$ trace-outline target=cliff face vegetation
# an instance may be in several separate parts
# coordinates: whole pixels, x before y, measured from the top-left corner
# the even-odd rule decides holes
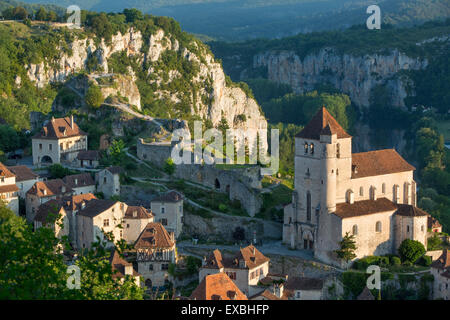
[[[147,16],[128,16],[124,14],[104,14],[84,13],[83,18],[85,25],[84,29],[70,30],[65,27],[53,27],[43,24],[34,24],[27,26],[21,23],[5,23],[0,26],[0,33],[5,36],[0,42],[0,56],[4,56],[8,63],[0,66],[5,76],[0,85],[2,105],[11,104],[12,109],[22,108],[22,119],[9,119],[5,108],[1,108],[0,117],[19,128],[27,128],[27,114],[31,111],[49,112],[54,99],[64,83],[73,77],[82,74],[88,77],[90,83],[100,87],[104,98],[116,98],[123,103],[134,107],[145,114],[161,118],[181,118],[187,120],[201,119],[209,126],[216,127],[226,122],[230,128],[267,129],[267,123],[259,107],[246,86],[234,83],[225,76],[221,64],[217,62],[208,47],[192,36],[181,31],[179,26],[173,19]],[[69,108],[74,100],[64,96],[72,94],[65,87],[58,100],[59,106],[66,104]],[[22,95],[29,95],[34,92],[31,98],[47,103],[27,104]],[[37,98],[46,94],[45,100]]]

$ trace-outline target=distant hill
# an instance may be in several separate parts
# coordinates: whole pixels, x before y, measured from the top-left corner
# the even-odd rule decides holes
[[[55,11],[58,15],[62,15],[66,10],[66,8],[57,5],[51,4],[47,4],[43,5],[41,4],[27,3],[21,1],[13,0],[0,0],[0,13],[9,8],[20,6],[24,7],[28,12],[32,13],[36,12],[42,5],[47,11]],[[50,1],[47,2],[50,3]]]
[[[126,8],[134,7],[146,13],[165,16],[170,16],[176,19],[186,31],[197,34],[203,34],[218,40],[231,41],[237,41],[263,37],[268,38],[276,38],[290,36],[299,33],[347,28],[353,25],[364,23],[367,18],[366,9],[369,5],[378,4],[381,8],[384,23],[405,26],[421,23],[431,20],[442,19],[450,17],[450,8],[448,0],[239,0],[130,0],[126,1],[118,0],[23,0],[30,3],[51,3],[66,7],[73,4],[77,4],[83,9],[97,11],[118,12]]]

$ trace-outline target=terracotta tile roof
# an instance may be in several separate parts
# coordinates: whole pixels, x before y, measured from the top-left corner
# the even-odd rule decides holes
[[[0,186],[0,193],[15,192],[19,191],[19,187],[18,189],[17,185],[14,184],[10,185]]]
[[[340,203],[336,205],[336,211],[333,213],[343,219],[348,218],[367,215],[372,214],[384,212],[393,211],[397,209],[397,206],[391,201],[385,198],[379,198],[376,200],[364,200],[355,202],[352,204],[346,203]]]
[[[161,223],[152,222],[147,224],[147,225],[141,233],[135,244],[135,249],[159,248],[172,248],[175,243],[168,232]]]
[[[411,205],[403,204],[397,204],[398,209],[396,213],[397,214],[403,216],[417,217],[422,216],[428,216],[429,214],[417,207]]]
[[[108,167],[107,169],[110,173],[115,174],[120,174],[124,171],[123,170],[121,167],[117,166],[110,166],[112,167]]]
[[[0,162],[0,177],[11,178],[15,176],[7,167]]]
[[[367,286],[366,286],[357,298],[357,300],[375,300],[375,298],[371,292],[368,288]]]
[[[285,283],[284,285],[285,291],[305,290],[310,291],[315,290],[313,291],[322,290],[323,288],[323,283],[324,283],[322,279],[315,278],[295,277],[290,277]]]
[[[74,188],[84,187],[91,186],[95,186],[95,183],[90,173],[83,173],[81,174],[72,175],[66,176],[62,179],[69,187]]]
[[[100,152],[96,150],[81,150],[83,151],[79,151],[77,157],[78,160],[93,160],[93,161],[101,159],[100,158]]]
[[[345,138],[349,138],[351,137],[338,123],[335,119],[328,111],[325,107],[321,107],[315,115],[310,121],[296,137],[303,138],[307,139],[320,140],[320,135],[325,135],[336,134],[338,139]]]
[[[12,166],[7,168],[16,176],[16,182],[26,181],[29,180],[33,180],[38,178],[38,175],[31,170],[31,169],[26,166],[20,165],[22,166]]]
[[[252,300],[257,297],[263,297],[268,300],[287,300],[287,297],[283,295],[283,297],[281,298],[278,297],[274,294],[268,289],[265,289],[265,290],[250,297],[250,300]]]
[[[393,149],[386,149],[384,150],[379,150],[361,153],[356,153],[352,154],[352,179],[361,178],[371,176],[376,176],[401,172],[413,171],[416,169],[405,160]]]
[[[141,206],[128,206],[125,214],[125,218],[130,219],[146,219],[154,217],[154,216],[151,211],[152,210],[148,210]]]
[[[152,202],[178,202],[182,200],[183,199],[183,195],[176,191],[172,190],[168,192],[153,199]]]
[[[450,268],[450,252],[448,249],[444,249],[442,254],[438,259],[433,262],[432,261],[431,267],[439,269],[443,269]],[[448,270],[449,272],[450,270],[450,269]]]
[[[248,300],[248,298],[243,294],[232,280],[224,273],[216,273],[218,274],[208,275],[203,279],[195,290],[191,293],[190,299],[195,300]]]
[[[35,196],[42,197],[56,196],[74,192],[69,186],[68,186],[60,179],[56,179],[52,180],[44,181],[39,181],[34,184],[27,193],[28,194],[37,195]]]
[[[224,267],[223,262],[223,260],[221,252],[217,249],[213,251],[213,252],[204,263],[203,268],[216,269],[220,269]]]
[[[71,125],[72,121],[71,117],[66,117],[64,118],[59,118],[55,119],[53,118],[42,128],[40,132],[36,134],[33,138],[46,139],[57,139],[70,137],[84,135],[88,135],[80,129],[77,124],[73,120],[73,128]]]
[[[430,215],[428,215],[427,225],[428,229],[430,229],[441,228],[442,226],[438,220]]]
[[[52,199],[53,200],[48,201],[45,203],[39,206],[37,213],[34,219],[35,221],[39,221],[43,223],[46,223],[48,218],[52,220],[56,218],[56,216],[64,210],[60,201]]]
[[[90,200],[97,199],[94,194],[90,193],[85,193],[87,194],[83,194],[70,196],[63,197],[61,201],[64,205],[64,208],[69,211],[73,211],[82,209],[82,205],[83,201],[86,205]]]
[[[110,265],[111,263],[113,273],[112,277],[115,279],[120,279],[125,277],[125,267],[133,267],[133,264],[129,262],[122,258],[119,253],[115,250],[111,255],[109,259]],[[133,272],[132,276],[142,276],[133,268],[132,271]]]
[[[79,215],[93,218],[94,217],[106,211],[116,204],[118,202],[113,200],[97,199],[93,199],[86,203],[86,204],[85,208],[79,211],[78,214]]]
[[[270,260],[271,259],[265,256],[258,250],[252,245],[240,249],[240,251],[236,257],[238,259],[244,259],[246,263],[246,267],[250,269],[257,267]]]

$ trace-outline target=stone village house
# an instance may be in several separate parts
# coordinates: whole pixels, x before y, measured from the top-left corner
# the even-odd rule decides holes
[[[95,193],[96,191],[96,186],[95,182],[90,173],[81,173],[83,174],[78,174],[66,176],[62,179],[67,186],[71,188],[74,192],[75,195],[90,193]]]
[[[87,138],[87,134],[81,130],[75,122],[73,116],[69,117],[61,118],[53,118],[44,125],[41,131],[32,138],[32,144],[33,164],[38,166],[64,162],[71,163],[75,160],[79,152],[83,150],[87,150],[88,143]]]
[[[137,258],[138,272],[142,275],[146,288],[161,287],[168,284],[169,280],[169,273],[168,275],[169,263],[177,263],[177,257],[175,241],[175,237],[173,232],[168,232],[161,223],[152,222],[147,224],[147,225],[140,235],[134,246],[136,250]]]
[[[431,273],[434,277],[433,292],[433,299],[450,300],[450,251],[447,249],[445,249],[440,257],[431,264]]]
[[[97,191],[104,194],[105,198],[109,198],[115,195],[120,195],[120,174],[124,171],[121,167],[113,166],[102,170],[97,173],[96,172]]]
[[[127,261],[123,258],[120,255],[115,249],[111,255],[109,261],[112,267],[113,272],[112,279],[118,279],[123,282],[126,276],[130,276],[130,277],[134,278],[135,284],[140,287],[140,274],[133,268],[133,264]]]
[[[338,243],[347,232],[355,236],[357,249],[355,253],[360,258],[370,255],[380,255],[396,253],[398,247],[405,238],[419,241],[426,246],[427,228],[427,213],[416,207],[416,183],[413,178],[414,167],[409,164],[393,149],[373,151],[361,153],[352,153],[352,138],[337,122],[325,108],[321,108],[313,118],[295,138],[295,187],[291,204],[284,207],[283,242],[293,248],[313,250],[315,258],[336,265],[341,265],[334,251],[339,249]]]
[[[5,166],[0,162],[0,200],[4,201],[9,208],[17,215],[19,214],[19,204],[18,193],[19,189],[16,184],[16,176]]]
[[[39,181],[39,176],[26,166],[21,165],[19,166],[12,166],[7,168],[16,176],[16,184],[19,189],[18,194],[20,198],[25,199],[27,191],[37,182]]]
[[[151,201],[151,210],[155,216],[155,220],[160,223],[165,227],[167,231],[175,233],[175,237],[178,238],[181,233],[183,224],[183,196],[179,192],[172,190],[156,198]]]

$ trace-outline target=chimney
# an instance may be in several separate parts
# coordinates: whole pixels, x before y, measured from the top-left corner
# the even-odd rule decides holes
[[[172,242],[175,242],[175,239],[174,232],[170,232],[170,237]]]
[[[86,206],[86,204],[84,200],[81,204],[81,209],[84,209]]]
[[[74,119],[72,114],[70,120],[70,125],[73,130],[74,127]]]
[[[54,116],[52,116],[51,122],[53,123],[55,120]]]
[[[75,185],[78,185],[78,179],[76,177],[74,181]]]
[[[253,246],[252,251],[254,256],[256,253],[256,248]]]
[[[134,210],[133,213],[133,217],[137,217],[137,210]]]
[[[43,189],[43,194],[46,195],[47,195],[47,189]]]
[[[279,298],[281,298],[283,295],[284,290],[284,286],[281,282],[280,284],[274,284],[273,291],[274,295],[278,297]]]

